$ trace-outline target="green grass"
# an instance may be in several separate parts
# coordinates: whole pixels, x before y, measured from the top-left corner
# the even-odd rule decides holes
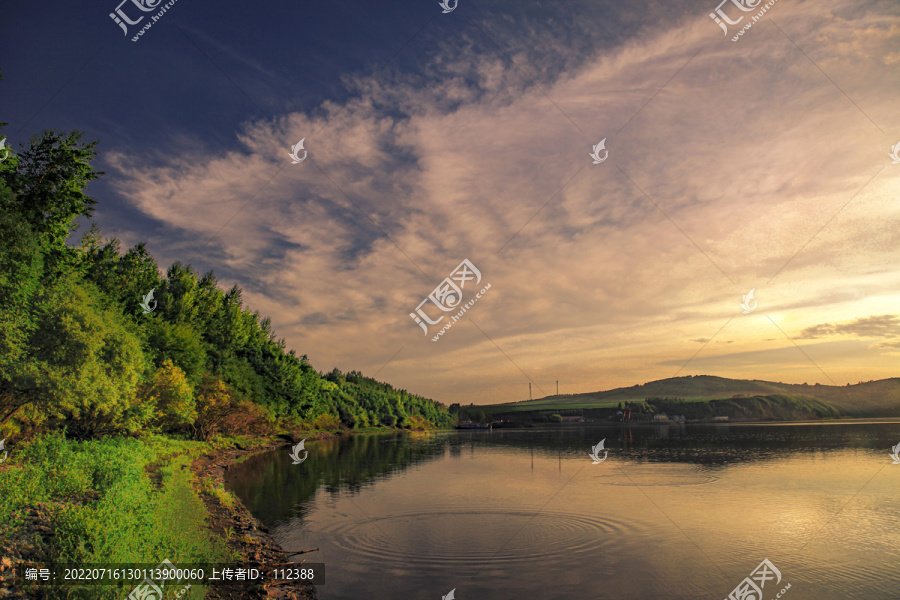
[[[0,478],[0,522],[5,523],[0,535],[13,536],[22,528],[27,510],[40,504],[46,511],[55,536],[44,538],[46,558],[52,563],[158,563],[167,558],[174,563],[231,561],[237,558],[229,555],[223,542],[209,534],[205,526],[206,512],[201,500],[192,488],[192,475],[188,467],[197,454],[209,450],[211,445],[156,436],[143,439],[110,438],[82,442],[67,440],[59,432],[42,436],[26,445],[18,444],[10,466]],[[64,598],[100,600],[125,598],[132,587],[92,586],[80,588],[44,587],[51,599]],[[201,599],[207,591],[201,586],[194,586],[180,598]]]

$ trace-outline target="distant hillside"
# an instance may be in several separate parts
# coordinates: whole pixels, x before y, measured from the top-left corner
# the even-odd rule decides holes
[[[578,394],[553,396],[527,401],[492,405],[481,407],[489,413],[530,411],[553,409],[599,408],[615,406],[620,402],[633,402],[653,398],[680,398],[690,400],[729,400],[735,397],[784,396],[818,401],[837,410],[841,416],[863,417],[900,416],[900,377],[843,386],[789,384],[759,380],[739,380],[706,375],[670,378],[624,388]]]

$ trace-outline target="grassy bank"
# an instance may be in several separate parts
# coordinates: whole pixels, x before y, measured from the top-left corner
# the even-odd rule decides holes
[[[208,533],[205,508],[197,492],[205,484],[194,480],[189,467],[194,458],[226,445],[231,447],[236,441],[196,442],[155,435],[140,439],[118,437],[87,441],[66,440],[58,431],[17,446],[0,471],[0,560],[5,568],[3,586],[9,587],[9,566],[24,560],[50,564],[77,563],[159,563],[166,558],[175,564],[237,561],[221,539]],[[95,586],[79,588],[42,588],[48,598],[120,599],[126,597],[133,586]],[[207,592],[203,586],[194,586],[178,598],[201,599]],[[224,489],[207,489],[226,503],[234,500]],[[248,448],[260,442],[242,438],[239,443]],[[166,597],[173,597],[183,586],[170,590]]]

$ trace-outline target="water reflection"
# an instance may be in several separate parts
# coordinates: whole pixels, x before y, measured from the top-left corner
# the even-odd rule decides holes
[[[725,597],[764,557],[773,561],[793,585],[786,599],[829,598],[879,600],[898,597],[894,566],[900,558],[900,502],[894,493],[900,481],[900,465],[894,467],[887,450],[900,441],[900,424],[881,423],[773,426],[697,425],[658,427],[575,426],[509,430],[449,432],[426,435],[362,435],[307,444],[311,456],[301,465],[292,466],[286,450],[257,456],[231,470],[227,484],[272,531],[285,548],[322,548],[316,559],[341,573],[337,581],[319,588],[320,600],[358,599],[439,598],[455,587],[458,599],[500,600],[516,597],[682,599]],[[587,451],[605,437],[609,460],[594,466]]]

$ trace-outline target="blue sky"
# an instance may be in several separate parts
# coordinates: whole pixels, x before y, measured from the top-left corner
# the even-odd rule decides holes
[[[164,269],[177,259],[216,273],[223,285],[240,284],[251,307],[271,316],[277,332],[319,369],[356,369],[445,402],[522,400],[531,381],[536,393],[591,391],[690,373],[840,385],[895,375],[900,343],[900,211],[896,203],[900,168],[887,156],[900,137],[895,91],[900,88],[900,6],[891,2],[779,0],[735,43],[708,17],[716,2],[466,2],[445,15],[436,1],[372,3],[278,2],[262,7],[250,3],[178,1],[134,43],[108,16],[119,3],[10,5],[0,26],[4,134],[14,149],[39,129],[77,129],[100,141],[100,166],[108,175],[91,186],[102,231],[129,246],[143,240]],[[408,316],[467,257],[492,287],[436,343]],[[292,165],[289,150],[303,137],[309,159]],[[604,138],[609,160],[594,165],[588,153]],[[739,302],[753,288],[758,307],[744,315]],[[728,5],[722,8],[732,18],[758,14]],[[143,14],[128,1],[127,15]]]

